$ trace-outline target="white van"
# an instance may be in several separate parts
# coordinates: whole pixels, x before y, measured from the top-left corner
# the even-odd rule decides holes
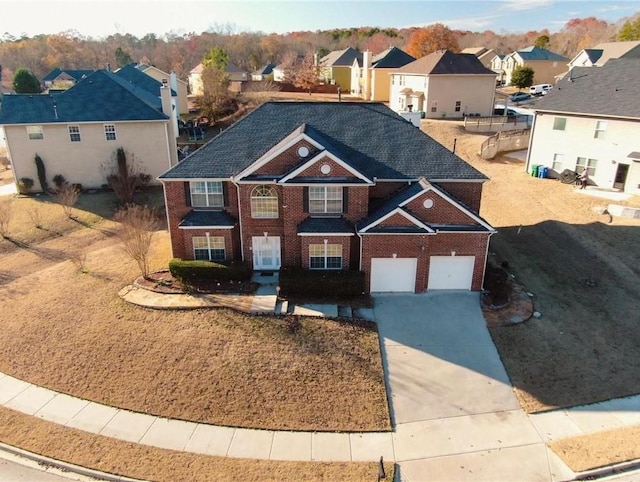
[[[539,84],[535,85],[530,86],[530,94],[535,96],[546,95],[552,88],[553,90],[553,85],[549,84]]]

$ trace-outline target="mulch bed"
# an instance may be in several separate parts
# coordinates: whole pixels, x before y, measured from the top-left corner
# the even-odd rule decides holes
[[[147,278],[141,277],[137,278],[134,283],[138,287],[159,293],[170,294],[198,293],[203,294],[229,293],[238,294],[253,294],[257,288],[258,284],[250,281],[240,282],[217,282],[213,281],[207,282],[200,281],[186,287],[182,282],[174,278],[168,270],[164,270],[152,273]]]
[[[481,305],[484,317],[488,327],[508,326],[522,323],[530,319],[533,314],[533,302],[524,288],[513,281],[502,267],[498,267],[494,262],[490,262],[487,266],[485,277],[485,291],[481,296]]]

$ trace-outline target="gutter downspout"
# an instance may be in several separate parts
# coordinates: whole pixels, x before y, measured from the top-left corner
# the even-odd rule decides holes
[[[170,246],[172,255],[172,257],[174,252],[173,249],[173,240],[171,234],[171,227],[168,207],[166,189],[165,181],[161,180],[159,181],[162,183],[163,189],[163,194],[165,206],[165,212],[167,220],[167,226],[169,233]]]
[[[240,190],[239,185],[233,179],[233,177],[230,177],[230,181],[236,186],[237,195],[238,209],[238,214],[240,242],[241,255],[241,259],[244,263],[245,259],[244,246],[243,233],[241,207]]]
[[[528,146],[527,157],[525,165],[525,173],[529,172],[530,161],[532,152],[532,146],[534,137],[537,118],[539,114],[535,111],[533,122],[531,128],[531,132],[529,141]]]
[[[359,270],[362,271],[362,266],[363,246],[363,238],[361,234],[356,230],[356,234],[360,240],[359,253]]]
[[[481,291],[484,291],[484,280],[485,278],[488,259],[488,256],[490,241],[492,235],[497,233],[497,231],[495,230],[491,232],[490,231],[487,241],[485,256],[485,261],[482,276],[482,280]]]

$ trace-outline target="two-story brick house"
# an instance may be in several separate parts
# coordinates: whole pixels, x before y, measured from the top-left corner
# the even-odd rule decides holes
[[[352,269],[365,271],[369,290],[422,292],[428,289],[481,289],[489,239],[494,230],[478,215],[485,176],[380,103],[329,103],[285,102],[264,104],[159,177],[164,184],[173,255],[181,259],[242,260],[257,270],[277,270],[283,267],[314,269]]]

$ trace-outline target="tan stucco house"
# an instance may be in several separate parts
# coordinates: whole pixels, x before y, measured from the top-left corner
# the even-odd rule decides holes
[[[235,91],[240,91],[241,89],[240,84],[249,80],[250,78],[249,73],[238,67],[234,64],[228,62],[225,72],[227,74],[230,81],[230,85],[229,89]],[[203,95],[203,90],[202,75],[204,68],[203,64],[200,63],[190,71],[188,79],[189,91],[191,95]]]
[[[531,46],[506,55],[501,64],[504,75],[504,83],[508,85],[511,84],[511,77],[515,68],[526,66],[532,68],[534,72],[534,84],[548,83],[553,85],[557,76],[566,70],[566,65],[569,60],[565,57],[545,49],[535,46]]]
[[[357,90],[357,85],[352,85],[352,79],[351,72],[355,59],[362,61],[362,53],[351,46],[343,50],[333,51],[320,59],[318,63],[320,77],[325,83],[338,85],[342,90],[343,93],[351,93],[355,94]]]
[[[396,47],[392,47],[374,56],[368,51],[363,52],[362,58],[356,58],[352,66],[351,73],[351,85],[355,87],[356,95],[365,100],[383,102],[388,102],[390,98],[390,94],[391,74],[401,67],[417,59]]]
[[[169,85],[160,85],[153,93],[106,70],[97,70],[63,93],[38,95],[20,94],[4,95],[0,110],[0,124],[5,132],[7,152],[15,179],[26,177],[35,181],[34,191],[40,190],[35,162],[36,153],[44,160],[49,185],[54,175],[61,174],[71,183],[78,183],[87,188],[101,187],[106,181],[103,167],[119,147],[126,149],[141,171],[150,175],[154,179],[177,162],[176,135],[172,118],[174,112]]]
[[[390,107],[397,112],[414,111],[424,111],[426,118],[461,118],[467,115],[489,116],[493,114],[496,74],[482,65],[473,54],[455,54],[446,50],[435,52],[402,67],[391,74]]]
[[[610,59],[601,68],[583,67],[574,67],[571,77],[560,80],[555,88],[537,102],[526,165],[529,172],[535,164],[548,167],[551,177],[559,177],[565,169],[579,173],[588,169],[590,183],[601,188],[611,188],[638,195],[640,191],[640,81],[640,60],[630,59]]]

